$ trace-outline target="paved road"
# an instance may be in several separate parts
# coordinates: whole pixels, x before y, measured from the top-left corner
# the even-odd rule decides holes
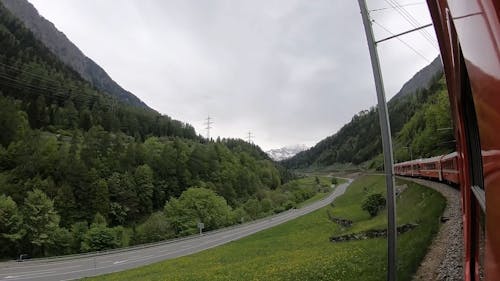
[[[348,180],[348,182],[340,185],[326,198],[299,209],[295,209],[252,222],[204,234],[200,236],[192,236],[187,238],[145,246],[112,251],[105,253],[91,254],[48,259],[30,260],[20,263],[15,261],[0,263],[0,280],[35,280],[40,281],[69,280],[115,272],[137,267],[168,259],[179,257],[195,253],[233,241],[296,218],[328,205],[337,197],[345,192],[346,188],[351,184],[352,180]]]

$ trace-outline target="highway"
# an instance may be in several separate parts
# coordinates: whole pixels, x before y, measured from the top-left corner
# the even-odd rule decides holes
[[[338,185],[334,191],[327,197],[299,209],[293,209],[276,215],[251,222],[206,233],[202,235],[194,235],[189,237],[147,245],[115,250],[101,253],[86,254],[63,257],[29,260],[22,262],[9,261],[0,263],[0,280],[35,280],[39,281],[70,280],[116,272],[142,266],[161,261],[188,255],[234,241],[265,229],[273,227],[311,212],[330,204],[335,198],[344,193],[353,180],[349,179],[346,183]]]

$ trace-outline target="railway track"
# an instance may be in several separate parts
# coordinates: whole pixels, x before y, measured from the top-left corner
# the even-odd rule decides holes
[[[430,280],[447,281],[464,281],[463,270],[464,253],[463,248],[462,219],[460,200],[460,191],[442,183],[420,179],[410,178],[402,178],[433,189],[441,193],[448,201],[441,220],[442,224],[419,268],[414,276],[413,281],[426,281]]]

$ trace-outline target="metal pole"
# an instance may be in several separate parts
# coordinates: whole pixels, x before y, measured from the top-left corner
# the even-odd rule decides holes
[[[381,129],[384,157],[384,164],[387,188],[388,224],[388,262],[387,281],[396,281],[396,241],[397,237],[395,216],[396,212],[394,185],[393,155],[390,129],[390,125],[382,77],[380,69],[379,61],[372,29],[367,9],[365,0],[358,0],[360,8],[369,49],[376,88],[378,103],[379,120]]]

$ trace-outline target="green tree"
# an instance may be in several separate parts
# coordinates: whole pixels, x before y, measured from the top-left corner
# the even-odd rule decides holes
[[[252,198],[248,200],[247,200],[243,206],[243,208],[248,215],[249,215],[251,219],[257,219],[261,211],[261,208],[258,200]]]
[[[174,198],[166,203],[164,210],[167,221],[174,229],[177,234],[183,235],[196,233],[197,229],[197,223],[202,222],[205,226],[205,230],[212,230],[226,225],[230,222],[231,214],[231,210],[226,201],[223,197],[216,195],[214,191],[208,189],[192,187],[182,193],[178,200]]]
[[[143,214],[148,214],[152,212],[153,203],[152,200],[153,192],[154,188],[153,183],[153,172],[150,167],[146,163],[136,168],[134,175],[135,185],[136,191],[139,201],[139,212]]]
[[[362,207],[363,210],[368,212],[369,213],[371,217],[375,217],[378,213],[381,210],[385,208],[386,204],[386,200],[383,195],[379,193],[369,195],[363,202]]]
[[[108,186],[107,182],[103,179],[98,179],[92,184],[91,191],[92,194],[90,203],[93,211],[103,215],[105,218],[110,210],[110,203]]]
[[[128,173],[120,174],[122,173],[113,173],[111,177],[108,180],[108,184],[111,202],[110,207],[110,212],[113,213],[112,221],[121,224],[128,220],[133,220],[139,217],[140,211],[140,203],[139,198],[136,191],[135,184],[133,177]],[[122,217],[123,213],[127,214],[125,218]]]
[[[56,228],[54,232],[52,232],[52,236],[51,239],[55,242],[51,244],[50,244],[48,248],[48,251],[50,255],[63,255],[72,253],[72,235],[68,229],[62,227],[60,228]]]
[[[15,105],[13,100],[5,98],[0,95],[0,108],[2,109],[0,112],[0,128],[2,128],[0,131],[0,145],[7,147],[12,141],[21,139],[24,135],[29,126],[25,112],[18,111]]]
[[[60,214],[61,220],[61,225],[68,226],[72,224],[77,215],[77,206],[73,191],[71,187],[68,183],[65,182],[58,188],[54,202],[55,209],[56,209],[58,214]]]
[[[273,206],[272,200],[268,198],[265,198],[260,201],[261,210],[264,213],[266,213],[272,210]]]
[[[136,233],[134,239],[136,243],[145,243],[159,241],[169,238],[174,236],[175,234],[168,224],[164,213],[160,212],[157,212],[152,214],[147,220],[136,228]]]
[[[19,242],[25,233],[22,228],[22,217],[18,209],[17,204],[13,201],[11,197],[2,194],[0,197],[0,257],[15,254],[14,250],[17,248]]]
[[[27,197],[24,202],[23,212],[24,222],[24,227],[26,231],[26,237],[28,242],[33,246],[34,255],[46,255],[47,247],[53,245],[54,243],[55,232],[58,231],[60,218],[54,209],[53,201],[46,196],[41,190],[36,189],[27,193]]]
[[[95,216],[94,221],[85,235],[82,243],[81,250],[85,252],[94,251],[100,251],[115,248],[119,245],[119,241],[117,241],[115,232],[112,228],[108,228],[105,219],[101,214],[97,213]]]
[[[73,252],[80,252],[81,248],[82,248],[82,244],[85,239],[85,236],[88,230],[88,224],[85,220],[81,222],[77,222],[71,225],[72,246]]]

